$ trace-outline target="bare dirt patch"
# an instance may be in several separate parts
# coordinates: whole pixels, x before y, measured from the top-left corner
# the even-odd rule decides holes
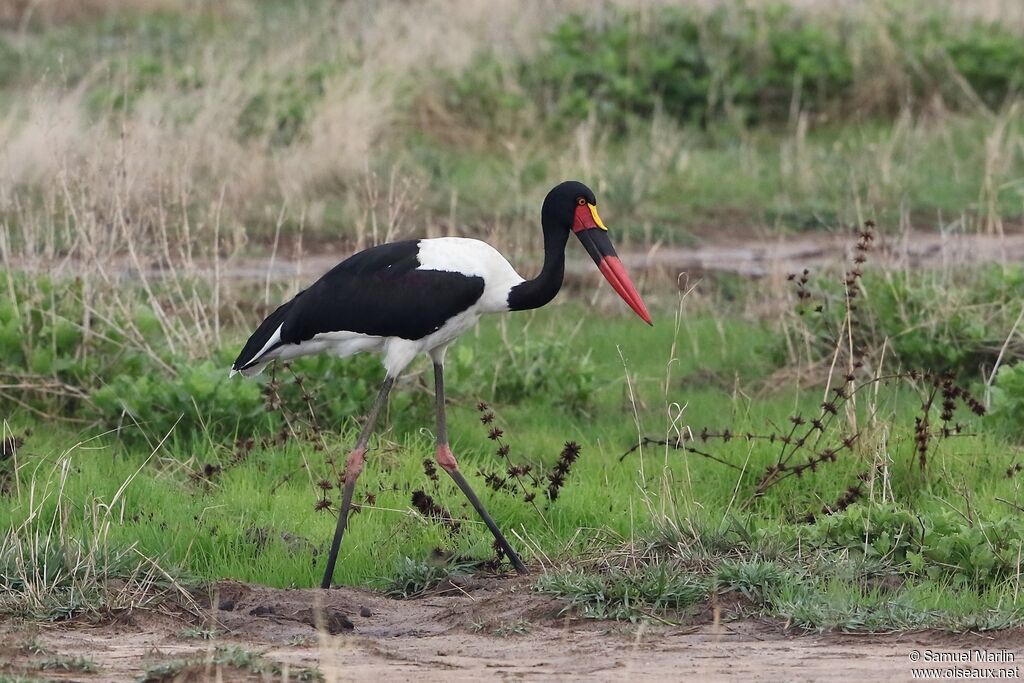
[[[843,263],[854,242],[850,233],[819,233],[791,235],[737,234],[724,228],[717,234],[703,238],[693,247],[657,246],[645,250],[623,249],[619,256],[630,271],[649,276],[666,276],[673,281],[681,273],[697,276],[722,273],[758,278]],[[197,259],[171,267],[160,253],[140,262],[126,258],[107,259],[102,266],[108,275],[130,279],[158,279],[175,275],[183,275],[246,282],[292,282],[299,285],[321,275],[355,251],[353,244],[325,242],[306,247],[302,253],[291,253],[286,249],[272,257],[264,255],[236,257],[219,262]],[[871,263],[889,268],[937,268],[995,263],[1000,264],[1019,263],[1024,257],[1024,231],[1016,229],[1005,234],[920,231],[909,231],[896,234],[879,234]],[[73,258],[63,259],[56,263],[51,259],[26,257],[11,265],[23,271],[75,276],[96,271],[96,264]],[[593,276],[593,265],[581,251],[570,249],[566,268],[567,282],[570,286]],[[524,275],[530,275],[540,265],[520,260],[515,261]]]
[[[710,609],[683,616],[682,625],[599,622],[563,614],[561,601],[532,591],[530,580],[490,578],[471,581],[440,594],[413,600],[392,600],[370,590],[352,588],[283,590],[224,581],[213,586],[201,614],[142,612],[119,616],[99,625],[75,621],[52,625],[0,623],[0,674],[37,676],[51,680],[106,681],[138,680],[149,668],[177,660],[191,660],[192,666],[165,680],[299,680],[301,670],[317,667],[327,681],[369,680],[414,681],[538,680],[744,680],[755,681],[912,680],[911,664],[911,651],[960,652],[979,649],[1024,656],[1024,635],[1020,631],[958,635],[927,633],[883,635],[793,634],[782,624],[762,619],[715,624]],[[217,652],[249,652],[276,667],[274,674],[217,663]],[[40,670],[42,660],[81,657],[95,663],[95,672]],[[976,662],[940,666],[1015,667],[1014,663],[981,664]]]

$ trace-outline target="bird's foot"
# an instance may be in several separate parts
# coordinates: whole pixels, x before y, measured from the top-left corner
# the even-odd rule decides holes
[[[448,445],[444,444],[442,445],[438,445],[435,459],[442,468],[449,473],[457,471],[458,467],[457,462]]]
[[[345,481],[354,480],[359,476],[363,469],[365,458],[365,449],[360,448],[356,448],[347,456],[345,471]]]

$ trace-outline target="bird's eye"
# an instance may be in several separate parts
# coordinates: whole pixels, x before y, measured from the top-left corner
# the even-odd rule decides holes
[[[586,200],[584,198],[580,197],[579,199],[578,197],[577,203],[579,206],[583,206],[586,204]]]

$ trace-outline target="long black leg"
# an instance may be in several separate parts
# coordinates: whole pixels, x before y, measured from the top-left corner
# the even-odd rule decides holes
[[[321,588],[326,589],[330,587],[338,554],[346,527],[356,481],[363,468],[367,445],[380,414],[387,401],[389,393],[394,383],[394,378],[389,376],[384,380],[376,399],[367,416],[366,422],[355,446],[347,458],[342,503],[339,513],[336,529],[330,549]]]
[[[462,474],[449,447],[446,420],[443,371],[443,364],[435,361],[434,368],[437,423],[437,450],[436,459],[439,465],[449,474],[477,511],[516,570],[520,574],[528,573],[526,567],[506,539]]]

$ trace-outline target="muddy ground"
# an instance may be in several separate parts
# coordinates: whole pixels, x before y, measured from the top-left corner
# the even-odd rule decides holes
[[[165,680],[300,680],[303,668],[317,667],[327,681],[644,680],[759,681],[913,680],[911,652],[964,653],[978,648],[1024,657],[1024,632],[952,635],[929,632],[885,635],[801,634],[769,619],[717,620],[715,614],[730,614],[737,605],[706,605],[688,614],[674,616],[675,623],[635,624],[584,620],[565,612],[560,600],[533,592],[529,578],[477,579],[421,599],[392,600],[370,590],[349,588],[283,590],[223,581],[199,598],[200,610],[162,609],[122,614],[97,624],[77,620],[51,625],[7,623],[0,625],[0,671],[11,676],[35,676],[50,680],[98,682],[139,680],[147,670],[164,663]],[[217,647],[236,646],[278,666],[273,673],[263,673],[212,663]],[[42,664],[74,656],[84,656],[96,664],[94,672],[41,670]],[[976,661],[941,667],[1016,668],[1016,663],[980,664]],[[191,666],[177,669],[174,660],[192,659]]]

